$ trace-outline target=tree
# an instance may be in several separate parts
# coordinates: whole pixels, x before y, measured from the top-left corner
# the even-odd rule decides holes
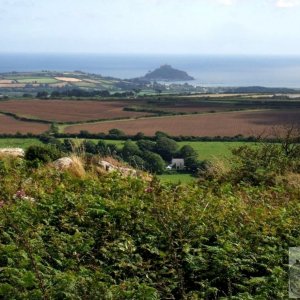
[[[143,151],[147,151],[154,152],[155,150],[155,146],[156,146],[155,142],[147,140],[141,140],[137,141],[137,144],[140,150]]]
[[[86,152],[92,154],[97,154],[97,148],[94,142],[87,140],[86,139],[83,143],[83,146]]]
[[[114,129],[109,130],[109,135],[116,136],[116,137],[120,137],[125,136],[125,133],[122,131],[116,128],[112,128]]]
[[[199,169],[202,165],[202,162],[197,159],[197,157],[190,156],[190,157],[185,158],[185,166],[187,170],[193,174],[197,174]]]
[[[50,134],[58,134],[59,132],[59,128],[57,124],[55,123],[51,123],[49,131]]]
[[[118,152],[118,148],[115,144],[109,143],[107,146],[108,151],[108,155],[111,156],[116,156]]]
[[[51,98],[59,98],[61,96],[60,92],[56,91],[53,91],[51,94]]]
[[[47,91],[41,91],[43,92],[38,92],[36,96],[36,98],[44,99],[48,98],[49,94]]]
[[[191,157],[198,158],[198,154],[196,150],[192,147],[189,145],[185,145],[180,149],[179,153],[180,157],[184,158],[185,159]]]
[[[166,133],[161,131],[157,131],[156,133],[155,131],[155,135],[156,139],[158,139],[162,137],[168,137],[170,136]]]
[[[125,160],[127,160],[132,156],[137,155],[137,156],[141,155],[141,152],[137,144],[131,141],[132,140],[127,140],[129,141],[126,141],[123,147],[122,151],[122,155]]]
[[[145,153],[143,157],[145,161],[145,166],[147,170],[153,173],[160,174],[162,174],[165,169],[165,163],[160,155],[156,154],[157,153],[149,152],[149,151]]]
[[[134,136],[134,140],[140,140],[144,139],[145,135],[143,132],[139,132]]]
[[[72,140],[73,139],[64,139],[62,146],[64,152],[73,152],[75,148],[75,146]]]
[[[99,155],[103,156],[107,156],[109,152],[108,146],[107,145],[104,141],[100,140],[96,146],[96,150]]]
[[[177,145],[176,141],[166,137],[159,137],[156,143],[155,152],[159,154],[165,161],[170,161],[175,155],[178,149],[178,145]]]
[[[185,161],[185,166],[187,170],[193,174],[196,174],[201,165],[201,163],[198,159],[198,154],[196,150],[189,145],[185,145],[180,149],[179,154]]]
[[[136,155],[132,155],[134,156],[129,157],[128,161],[131,166],[137,169],[144,170],[146,166],[145,160],[141,157]]]

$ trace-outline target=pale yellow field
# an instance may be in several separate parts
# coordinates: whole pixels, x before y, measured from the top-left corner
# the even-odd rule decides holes
[[[253,98],[258,98],[262,97],[262,95],[256,94],[192,94],[194,95],[189,95],[179,96],[182,98],[205,98],[210,97],[215,98],[232,97],[241,96]],[[271,95],[263,95],[263,97],[269,98],[273,96],[273,95],[269,94]]]
[[[0,84],[10,84],[14,82],[13,80],[1,79],[0,80]]]
[[[21,88],[25,87],[25,84],[8,83],[0,83],[0,88]]]
[[[81,82],[82,80],[77,78],[65,77],[56,77],[54,78],[61,81],[72,82]]]

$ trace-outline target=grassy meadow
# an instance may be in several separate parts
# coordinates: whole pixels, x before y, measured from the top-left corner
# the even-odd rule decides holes
[[[21,148],[26,149],[30,146],[33,145],[37,145],[42,144],[38,139],[34,138],[22,139],[24,138],[1,138],[0,141],[0,148]]]

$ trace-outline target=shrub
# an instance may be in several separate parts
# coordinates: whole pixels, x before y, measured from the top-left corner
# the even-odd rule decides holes
[[[232,163],[233,163],[233,169],[229,175],[234,182],[245,182],[253,185],[266,184],[274,184],[275,182],[276,176],[285,174],[289,172],[299,172],[300,160],[300,151],[287,152],[285,146],[278,144],[263,143],[255,146],[251,146],[245,145],[235,149],[232,152],[234,155]]]
[[[300,242],[299,225],[299,186],[295,188],[272,187],[234,186],[227,181],[222,184],[208,182],[207,185],[182,185],[162,184],[156,179],[146,183],[138,179],[111,174],[96,176],[92,174],[78,178],[67,172],[59,172],[47,166],[43,166],[34,171],[28,170],[20,159],[4,161],[5,168],[1,163],[0,190],[0,299],[200,299],[288,299],[288,247],[298,246]],[[15,197],[21,193],[23,197]]]
[[[61,156],[61,152],[55,147],[46,145],[40,146],[41,145],[37,145],[35,146],[30,146],[26,151],[25,155],[25,159],[30,161],[34,161],[36,160],[45,163],[56,160],[57,159]]]

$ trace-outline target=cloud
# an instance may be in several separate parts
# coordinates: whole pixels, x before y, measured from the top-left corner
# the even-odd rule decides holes
[[[300,0],[277,0],[276,5],[277,7],[282,8],[292,8],[296,6],[299,6],[300,4]]]

